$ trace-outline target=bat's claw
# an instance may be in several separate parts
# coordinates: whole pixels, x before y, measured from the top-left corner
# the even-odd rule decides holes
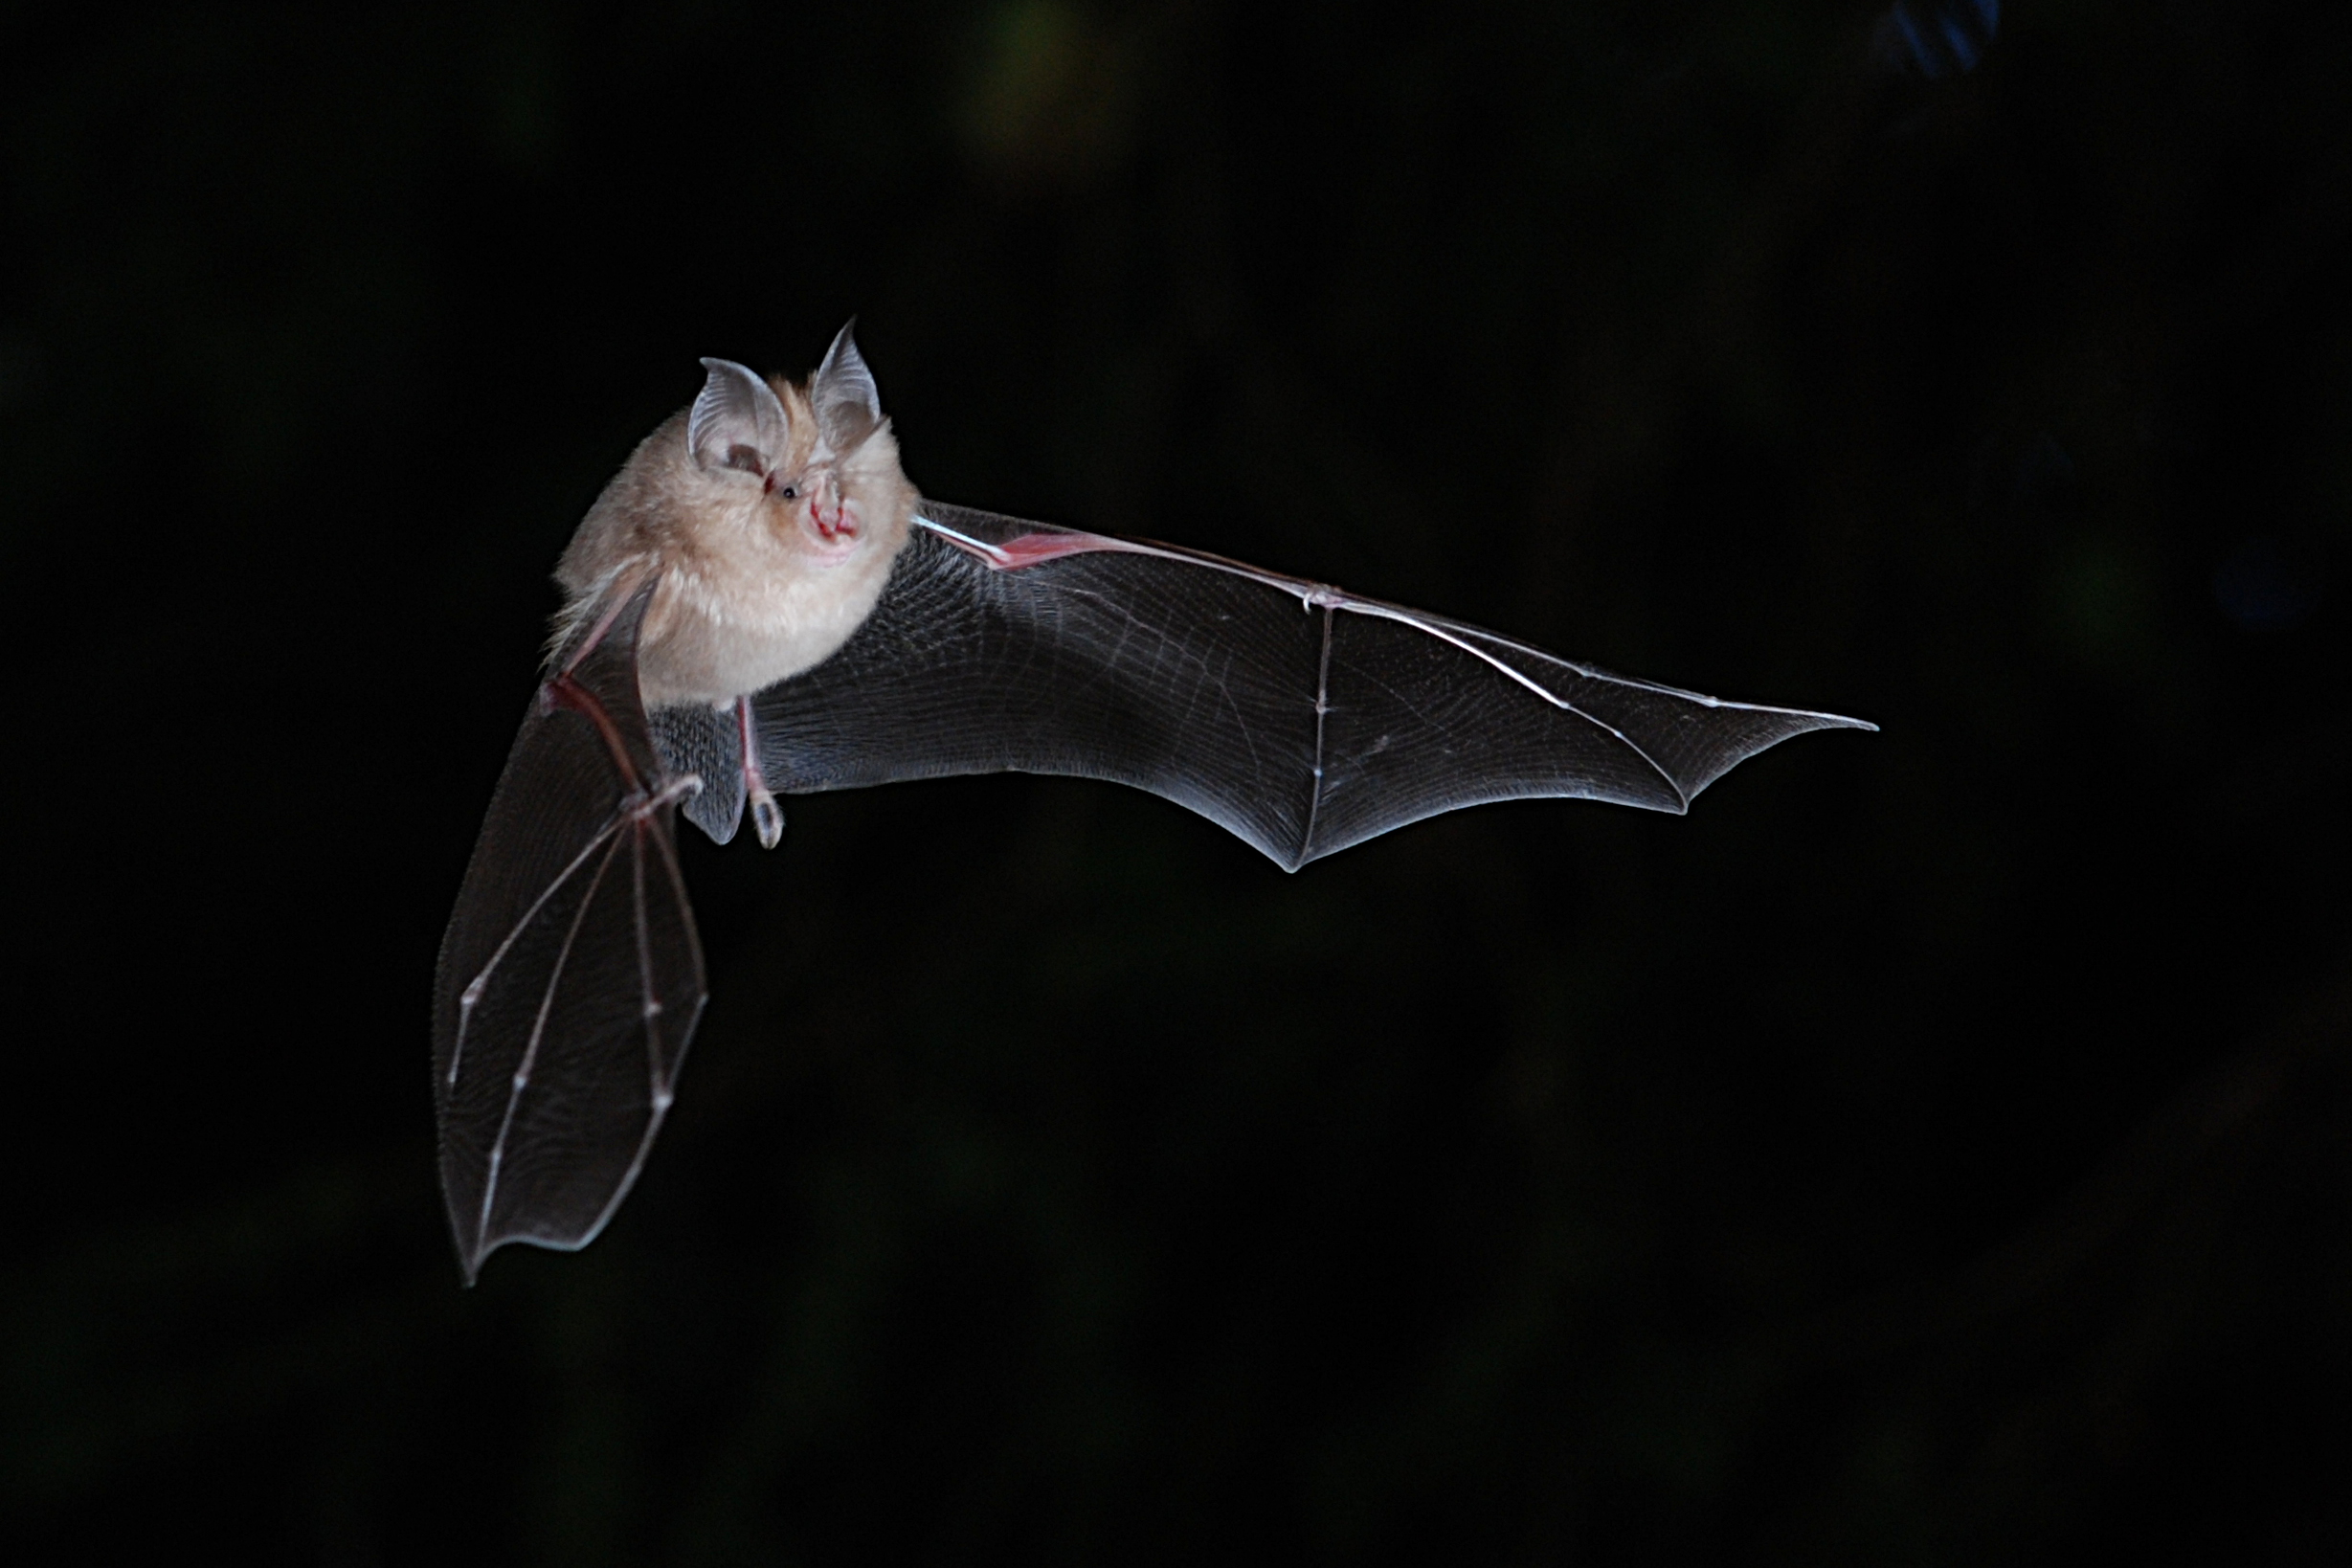
[[[784,816],[773,794],[763,786],[750,791],[750,805],[754,827],[761,846],[766,849],[773,849],[781,840],[785,824]]]

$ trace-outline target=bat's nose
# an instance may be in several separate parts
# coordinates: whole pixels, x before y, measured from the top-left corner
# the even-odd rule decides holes
[[[821,471],[812,476],[809,492],[809,513],[811,522],[820,538],[829,541],[856,535],[855,518],[843,503],[836,478],[829,472]]]

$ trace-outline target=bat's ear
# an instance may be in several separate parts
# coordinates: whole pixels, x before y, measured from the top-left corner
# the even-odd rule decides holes
[[[704,358],[708,379],[690,411],[687,434],[690,453],[704,467],[731,467],[765,475],[785,457],[790,445],[788,418],[780,399],[765,382],[742,365],[717,358]]]
[[[810,395],[822,434],[836,451],[846,451],[863,439],[882,419],[877,384],[853,341],[854,319],[840,329],[810,383]]]

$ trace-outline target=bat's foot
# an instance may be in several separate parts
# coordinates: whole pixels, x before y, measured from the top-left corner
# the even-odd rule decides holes
[[[773,849],[781,840],[785,824],[784,816],[773,794],[762,785],[751,791],[749,802],[754,827],[761,846],[766,849]]]
[[[780,842],[784,829],[784,816],[773,792],[766,785],[760,765],[758,744],[751,701],[749,695],[737,698],[733,706],[739,728],[738,734],[744,791],[758,839],[763,849],[773,849]]]

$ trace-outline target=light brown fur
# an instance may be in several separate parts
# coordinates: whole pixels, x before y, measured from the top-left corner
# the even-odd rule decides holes
[[[693,703],[723,705],[814,666],[836,651],[870,614],[908,532],[920,497],[901,469],[898,446],[885,418],[837,453],[826,443],[805,388],[770,376],[789,420],[790,447],[768,477],[710,463],[688,451],[688,413],[674,414],[642,442],[584,518],[555,571],[568,601],[556,623],[559,643],[618,593],[632,592],[652,572],[660,581],[639,635],[639,681],[647,708]],[[827,540],[817,518],[836,503],[855,533]],[[788,482],[798,493],[789,501],[779,492]]]

